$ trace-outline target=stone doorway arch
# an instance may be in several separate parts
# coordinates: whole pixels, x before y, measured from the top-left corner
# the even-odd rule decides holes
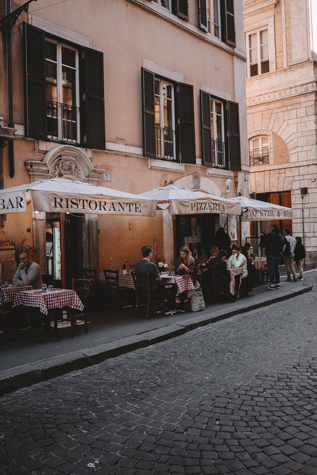
[[[67,178],[74,180],[81,181],[97,185],[105,170],[95,168],[89,156],[82,150],[70,145],[59,145],[45,154],[41,160],[28,160],[25,163],[31,182],[53,178],[61,175]],[[98,215],[90,214],[85,214],[83,218],[81,235],[77,238],[81,240],[82,252],[82,267],[85,268],[98,270]],[[43,274],[47,274],[46,241],[46,213],[33,213],[33,244],[37,252],[38,263],[40,264]],[[61,216],[61,220],[64,220],[65,216]],[[64,274],[63,281],[67,278]]]

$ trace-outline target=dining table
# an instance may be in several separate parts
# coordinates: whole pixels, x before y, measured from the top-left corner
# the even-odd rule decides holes
[[[263,269],[267,264],[267,259],[265,258],[255,258],[252,262],[257,270]]]
[[[26,291],[33,290],[33,286],[29,285],[27,286],[19,286],[15,287],[11,286],[6,287],[2,286],[0,289],[0,306],[2,307],[6,304],[14,302],[14,300],[17,294],[23,291]]]
[[[21,291],[15,296],[12,308],[20,306],[40,308],[38,309],[43,315],[48,315],[49,311],[56,308],[63,308],[67,307],[81,311],[85,308],[83,304],[75,291],[71,289],[54,289],[52,290],[33,290]]]

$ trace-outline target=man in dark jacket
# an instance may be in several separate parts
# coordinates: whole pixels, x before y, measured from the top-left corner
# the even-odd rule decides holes
[[[268,287],[269,290],[274,289],[280,287],[280,280],[279,265],[281,254],[283,248],[284,242],[283,236],[280,234],[279,229],[277,225],[273,225],[272,231],[267,234],[265,241],[265,246],[268,266],[269,270],[270,278],[270,284]]]

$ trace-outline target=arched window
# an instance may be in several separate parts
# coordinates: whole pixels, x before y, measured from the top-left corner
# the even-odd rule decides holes
[[[250,162],[253,166],[265,164],[269,164],[269,136],[259,136],[250,140]]]

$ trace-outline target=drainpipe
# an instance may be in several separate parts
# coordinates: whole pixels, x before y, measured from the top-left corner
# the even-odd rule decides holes
[[[8,125],[10,128],[14,128],[13,113],[13,103],[12,80],[12,33],[10,27],[7,33],[7,49],[8,55],[7,53],[8,81],[8,114],[9,118]],[[10,172],[11,179],[15,174],[14,153],[14,140],[12,139],[8,141],[9,168]],[[11,15],[11,0],[7,0],[7,15]]]

